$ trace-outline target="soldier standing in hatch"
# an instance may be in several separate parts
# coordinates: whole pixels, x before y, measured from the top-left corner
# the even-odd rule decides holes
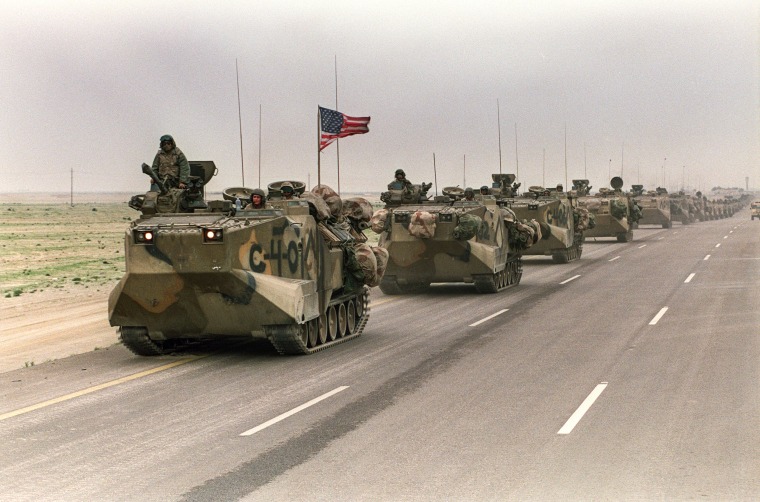
[[[392,182],[388,184],[388,190],[401,190],[406,189],[411,190],[412,183],[405,178],[405,172],[401,169],[397,169],[395,172],[395,178]]]
[[[285,181],[280,185],[280,191],[284,200],[290,200],[295,198],[295,191],[292,183]]]
[[[467,187],[464,191],[464,200],[469,201],[473,201],[474,199],[474,191],[471,187]]]
[[[175,141],[171,135],[165,135],[160,138],[160,147],[153,161],[152,169],[160,179],[165,181],[168,188],[177,188],[184,189],[189,180],[190,170],[189,164],[184,154],[180,149],[176,147]],[[152,184],[151,191],[158,191],[158,187]]]

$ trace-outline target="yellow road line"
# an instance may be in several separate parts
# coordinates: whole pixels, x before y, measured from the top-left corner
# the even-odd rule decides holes
[[[6,413],[0,415],[0,421],[46,407],[114,386],[144,377],[159,372],[173,368],[202,358],[207,357],[207,355],[201,355],[187,358],[148,370],[107,382],[72,393],[52,399],[30,406]]]

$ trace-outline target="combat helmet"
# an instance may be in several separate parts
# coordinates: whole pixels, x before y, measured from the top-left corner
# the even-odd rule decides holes
[[[295,193],[294,187],[292,183],[288,181],[285,181],[281,183],[280,187],[280,191],[283,195],[284,196],[287,194],[294,195]]]
[[[405,177],[405,173],[403,169],[397,169],[394,174],[394,176],[398,176],[400,174]]]
[[[161,147],[164,143],[169,142],[173,147],[177,145],[176,144],[172,136],[167,134],[166,134],[160,137],[160,145]]]
[[[266,194],[263,189],[257,188],[255,188],[251,190],[250,198],[252,203],[252,201],[254,195],[258,195],[262,198],[262,203],[266,202]]]

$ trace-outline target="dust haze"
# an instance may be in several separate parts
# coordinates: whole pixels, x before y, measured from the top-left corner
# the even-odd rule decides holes
[[[442,2],[244,2],[134,2],[54,1],[4,2],[0,8],[4,28],[0,33],[0,96],[4,105],[0,123],[0,191],[69,192],[73,172],[75,192],[144,191],[148,185],[139,165],[153,160],[161,134],[172,134],[189,159],[215,161],[220,173],[208,186],[213,192],[243,183],[252,186],[286,178],[317,182],[317,105],[336,108],[336,72],[338,109],[348,115],[371,115],[370,133],[340,140],[340,186],[343,191],[382,191],[396,168],[404,168],[413,182],[434,181],[433,153],[438,186],[486,184],[492,172],[517,172],[523,185],[566,183],[566,178],[588,177],[594,187],[608,186],[609,176],[622,175],[627,183],[707,190],[715,185],[760,187],[760,154],[758,6],[757,1],[640,2],[630,6],[617,2]],[[337,148],[333,144],[322,153],[322,182],[337,186]],[[237,81],[239,76],[241,123],[239,127]]]

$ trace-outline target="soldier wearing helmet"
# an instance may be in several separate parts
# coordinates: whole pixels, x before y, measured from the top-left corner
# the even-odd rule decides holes
[[[252,190],[250,198],[250,203],[245,206],[244,210],[263,209],[271,207],[266,202],[266,194],[262,189],[256,188]]]
[[[153,161],[152,169],[160,179],[164,181],[168,188],[178,187],[184,189],[189,180],[190,172],[189,164],[184,154],[176,145],[175,141],[171,135],[163,135],[160,139],[160,147]],[[151,191],[158,191],[158,187],[151,186]]]
[[[469,201],[473,201],[474,199],[474,191],[471,187],[467,187],[464,191],[464,200]]]
[[[490,190],[488,186],[486,185],[484,185],[480,187],[480,195],[490,195]]]
[[[295,198],[295,191],[293,185],[287,181],[283,181],[280,186],[280,191],[284,200],[289,200]]]
[[[394,174],[395,178],[392,182],[388,184],[388,190],[398,190],[411,189],[412,183],[406,179],[404,169],[397,169]]]

